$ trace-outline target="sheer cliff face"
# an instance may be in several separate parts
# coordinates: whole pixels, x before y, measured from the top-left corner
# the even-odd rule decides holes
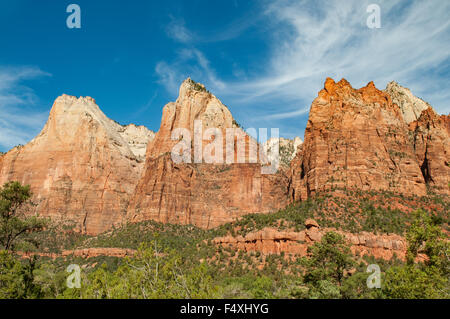
[[[49,216],[58,220],[70,220],[75,221],[79,230],[89,233],[98,233],[109,229],[113,224],[121,222],[126,215],[129,198],[133,193],[144,163],[146,144],[153,138],[153,133],[143,127],[129,126],[122,126],[107,118],[100,110],[91,97],[80,98],[64,95],[56,99],[47,123],[41,133],[27,145],[13,149],[2,157],[0,167],[0,183],[13,180],[17,180],[24,184],[30,183],[39,215]]]
[[[173,146],[179,142],[171,139],[171,135],[174,129],[181,128],[189,129],[193,140],[194,126],[194,121],[202,121],[203,130],[210,128],[216,128],[223,129],[236,127],[233,123],[233,118],[228,108],[221,103],[221,101],[207,91],[203,85],[194,82],[190,79],[186,79],[181,85],[179,91],[179,96],[176,102],[171,102],[164,106],[160,128],[154,139],[149,145],[147,152],[147,158],[156,158],[164,153],[171,152]]]
[[[424,180],[432,191],[443,194],[450,194],[450,115],[438,115],[430,105],[412,94],[409,89],[404,88],[394,82],[390,82],[385,90],[392,98],[393,102],[397,104],[401,109],[404,120],[409,126],[410,134],[413,138],[413,145],[417,159],[418,164],[422,172]]]
[[[14,180],[31,185],[37,213],[59,220],[73,220],[78,230],[92,234],[97,234],[125,221],[153,220],[170,223],[192,224],[204,228],[212,228],[250,213],[270,213],[284,207],[293,200],[303,200],[320,191],[337,187],[356,188],[363,190],[388,190],[406,194],[425,195],[428,188],[438,193],[450,195],[450,116],[440,116],[426,103],[412,95],[410,91],[393,82],[382,92],[371,83],[360,89],[355,89],[345,80],[336,83],[331,79],[326,80],[325,85],[311,105],[304,141],[279,139],[281,166],[276,174],[262,174],[260,157],[256,157],[257,163],[250,163],[250,147],[258,144],[239,128],[227,107],[201,85],[188,79],[181,85],[178,100],[164,106],[160,129],[156,134],[143,127],[132,125],[122,126],[106,117],[91,98],[77,98],[65,95],[56,99],[47,123],[41,133],[27,145],[15,148],[6,154],[0,154],[0,184]],[[179,140],[172,140],[172,133],[178,128],[185,128],[193,135],[196,120],[201,120],[203,134],[209,128],[218,128],[223,137],[223,161],[226,160],[226,128],[233,128],[243,137],[245,163],[237,163],[238,139],[234,146],[234,164],[187,163],[175,163],[170,153]],[[219,139],[203,140],[200,150],[203,155]],[[276,148],[276,140],[271,139],[265,145],[266,149]],[[192,136],[190,158],[194,159],[194,140]]]
[[[446,125],[448,117],[440,117],[421,100],[406,94],[409,90],[391,83],[386,91],[379,91],[372,82],[363,88],[356,90],[345,80],[336,83],[331,79],[327,79],[324,87],[312,104],[305,134],[305,141],[291,166],[292,182],[290,189],[293,200],[304,199],[319,191],[339,187],[356,188],[364,190],[388,190],[405,194],[426,195],[427,185],[433,185],[438,192],[448,194],[449,167],[447,166],[450,141]],[[403,105],[400,107],[393,102],[393,98]],[[418,121],[412,120],[419,111]]]
[[[293,161],[293,183],[292,194],[295,199],[305,198],[319,191],[339,187],[356,188],[364,190],[381,189],[424,195],[426,191],[425,183],[420,169],[417,164],[416,157],[407,125],[398,106],[393,103],[389,95],[377,89],[372,82],[363,88],[356,90],[344,79],[337,83],[328,77],[324,89],[319,92],[319,96],[314,100],[311,107],[302,150]]]
[[[438,115],[431,107],[422,112],[417,121],[411,122],[409,126],[414,139],[414,147],[418,163],[420,167],[425,181],[432,191],[437,193],[450,195],[450,115]]]
[[[171,140],[171,133],[178,128],[187,128],[193,135],[194,129],[194,121],[201,119],[204,133],[207,128],[217,128],[223,133],[223,151],[225,163],[226,128],[234,128],[244,134],[237,126],[230,112],[216,97],[205,90],[203,86],[188,79],[181,86],[177,101],[166,105],[163,110],[161,126],[153,141],[149,143],[145,167],[142,177],[138,185],[128,213],[128,220],[135,221],[151,219],[163,222],[191,224],[204,228],[211,228],[230,221],[248,213],[268,213],[284,207],[288,202],[287,189],[288,177],[282,173],[267,175],[261,174],[261,164],[248,162],[249,143],[253,140],[245,134],[245,152],[246,163],[230,164],[185,163],[177,164],[172,161],[170,152],[177,141]],[[201,148],[203,152],[211,142],[203,141]],[[234,150],[237,155],[236,144]],[[190,155],[194,156],[195,150]]]

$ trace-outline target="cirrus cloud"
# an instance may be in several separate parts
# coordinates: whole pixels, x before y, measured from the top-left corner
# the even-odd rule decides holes
[[[38,99],[32,89],[23,84],[24,81],[51,75],[35,67],[0,67],[0,150],[6,150],[19,144],[25,144],[35,136],[37,132],[41,129],[47,118],[49,112],[41,112],[37,111],[33,108],[36,104]]]

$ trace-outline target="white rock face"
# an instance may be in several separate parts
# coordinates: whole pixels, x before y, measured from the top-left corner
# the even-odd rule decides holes
[[[121,136],[127,143],[132,153],[136,156],[139,161],[144,161],[147,147],[149,141],[153,140],[155,136],[155,133],[144,126],[138,126],[131,124],[126,126],[119,128],[119,133]]]
[[[289,164],[296,155],[298,146],[304,144],[300,137],[295,137],[293,140],[280,137],[279,139],[275,138],[271,138],[263,144],[264,150],[268,157],[268,158],[272,163],[277,155],[278,154],[273,154],[272,150],[277,142],[277,139],[279,142],[279,148],[280,164],[286,166],[290,165]]]
[[[97,234],[123,222],[126,216],[126,211],[131,197],[134,193],[145,163],[144,158],[147,143],[154,134],[145,128],[133,125],[123,126],[110,119],[101,111],[92,98],[63,95],[57,98],[51,110],[47,123],[39,135],[29,143],[21,147],[17,147],[0,158],[0,186],[7,181],[17,180],[25,185],[30,185],[36,212],[43,216],[62,219],[74,222],[78,230],[90,234]]]
[[[392,81],[386,86],[385,92],[391,96],[393,102],[399,106],[403,115],[404,120],[408,124],[418,119],[423,111],[431,107],[428,103],[417,97],[413,95],[409,89],[401,86],[397,82]]]
[[[100,109],[93,98],[89,97],[76,97],[63,94],[55,100],[51,115],[58,123],[57,127],[65,127],[67,132],[76,132],[82,120],[87,118],[105,129],[106,134],[112,145],[118,149],[123,156],[142,162],[145,158],[146,149],[148,142],[154,138],[155,133],[143,126],[137,126],[133,124],[123,126],[107,117]],[[35,143],[42,136],[47,134],[48,123],[41,133],[30,143]],[[76,139],[78,136],[66,136],[63,138]]]

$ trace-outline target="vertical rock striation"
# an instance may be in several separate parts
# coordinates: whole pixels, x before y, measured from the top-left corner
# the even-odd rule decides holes
[[[160,129],[148,147],[144,172],[138,185],[128,213],[128,220],[137,221],[150,219],[170,223],[192,224],[204,228],[212,228],[224,223],[230,222],[243,215],[251,213],[268,213],[284,207],[288,202],[287,189],[288,177],[281,172],[271,175],[261,174],[261,163],[249,163],[249,144],[254,141],[237,126],[229,110],[216,97],[205,90],[204,86],[187,79],[180,87],[179,96],[176,102],[164,106]],[[209,128],[219,128],[223,137],[223,164],[205,163],[175,163],[171,157],[171,149],[180,141],[171,139],[172,133],[176,128],[187,128],[193,136],[195,120],[202,120],[203,132]],[[245,143],[245,163],[225,164],[226,146],[226,128],[234,128],[244,136]],[[203,141],[201,148],[202,153],[213,142]],[[233,151],[237,155],[237,141]],[[195,149],[192,149],[191,158],[194,157]]]
[[[328,77],[323,88],[312,104],[301,150],[293,161],[291,167],[292,178],[290,192],[294,200],[304,199],[320,191],[337,187],[356,188],[364,190],[388,190],[408,194],[425,195],[427,190],[425,185],[429,180],[424,176],[422,167],[424,159],[418,161],[417,146],[418,133],[412,132],[405,118],[413,118],[420,108],[418,99],[399,99],[400,93],[406,90],[391,83],[386,91],[379,91],[372,82],[360,89],[355,89],[344,79],[336,83]],[[449,143],[448,136],[441,128],[443,124],[439,124],[439,133],[432,133],[441,138],[440,145]],[[439,153],[441,157],[446,156],[442,146],[437,146],[435,153]],[[403,104],[401,108],[393,102],[392,96]],[[427,108],[425,112],[434,112],[431,108]],[[438,163],[445,163],[442,159]],[[427,123],[431,121],[422,119]],[[425,154],[423,150],[418,153]]]
[[[79,230],[87,233],[94,234],[104,231],[125,218],[129,200],[133,193],[143,167],[146,145],[153,137],[154,133],[143,127],[129,126],[122,126],[106,117],[90,97],[77,98],[72,96],[63,95],[55,100],[48,121],[40,134],[27,145],[15,148],[2,157],[0,167],[0,183],[16,180],[24,184],[30,184],[34,196],[33,200],[37,204],[36,211],[41,215],[75,222]]]

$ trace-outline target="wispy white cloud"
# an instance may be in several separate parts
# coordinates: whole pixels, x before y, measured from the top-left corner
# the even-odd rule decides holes
[[[10,67],[8,68],[0,68],[0,149],[6,150],[16,145],[27,143],[42,127],[49,113],[36,111],[33,107],[36,105],[38,99],[34,93],[33,90],[23,84],[24,80],[28,80],[50,75],[34,67]]]
[[[270,0],[264,4],[257,19],[264,21],[266,36],[269,47],[268,58],[264,63],[264,68],[250,70],[239,67],[245,78],[222,80],[215,73],[212,82],[210,70],[215,66],[202,64],[201,51],[190,49],[192,58],[188,66],[185,59],[179,59],[173,63],[161,62],[156,69],[158,73],[169,90],[176,89],[181,81],[176,74],[186,74],[187,70],[196,70],[195,79],[206,82],[218,96],[224,97],[233,104],[249,108],[248,118],[260,113],[265,120],[275,120],[297,117],[306,119],[307,108],[322,87],[326,77],[345,78],[355,87],[362,87],[372,80],[380,88],[384,88],[388,82],[394,80],[411,89],[413,93],[427,101],[440,113],[450,113],[450,81],[450,19],[450,2],[437,0],[402,0],[398,1],[382,0],[376,1],[381,7],[381,29],[369,29],[366,24],[369,14],[365,10],[374,0],[325,0],[321,1],[305,0]],[[234,63],[230,68],[237,68]]]
[[[182,81],[188,77],[205,79],[211,85],[220,90],[225,90],[225,83],[218,79],[215,70],[211,67],[210,62],[204,55],[202,52],[194,48],[186,48],[179,51],[176,59],[169,64],[168,62],[162,61],[157,64],[155,70],[160,79],[160,83],[163,84],[168,91],[173,94],[177,91]]]
[[[175,41],[187,44],[210,43],[226,41],[239,37],[244,32],[248,29],[257,25],[263,17],[260,15],[253,15],[251,16],[245,15],[234,20],[225,25],[219,27],[219,29],[214,29],[214,30],[207,28],[202,29],[195,32],[188,28],[184,19],[175,17],[171,15],[169,17],[170,21],[165,28],[166,34]]]
[[[265,120],[288,119],[287,118],[297,117],[308,113],[309,113],[309,106],[302,108],[297,110],[285,112],[277,113],[266,115],[259,117]]]
[[[362,86],[372,80],[380,87],[384,87],[389,81],[394,80],[417,91],[425,98],[432,97],[438,88],[442,94],[449,90],[449,75],[431,76],[429,72],[440,66],[449,64],[450,41],[450,21],[448,17],[450,10],[450,3],[439,1],[380,1],[382,17],[382,29],[369,29],[366,25],[367,14],[366,7],[373,1],[322,1],[318,3],[310,1],[278,1],[271,2],[265,13],[273,23],[273,28],[283,30],[272,35],[273,50],[267,73],[251,81],[239,82],[228,86],[231,92],[236,92],[250,100],[255,100],[263,98],[312,100],[328,75],[337,78],[345,77],[355,86]],[[434,100],[436,108],[442,112],[449,111],[448,104],[441,104],[441,100]]]
[[[182,19],[177,19],[172,16],[170,16],[171,21],[170,22],[167,26],[166,28],[166,32],[169,37],[175,40],[183,43],[187,43],[191,42],[193,38],[193,34],[187,29],[185,25],[185,21]]]

